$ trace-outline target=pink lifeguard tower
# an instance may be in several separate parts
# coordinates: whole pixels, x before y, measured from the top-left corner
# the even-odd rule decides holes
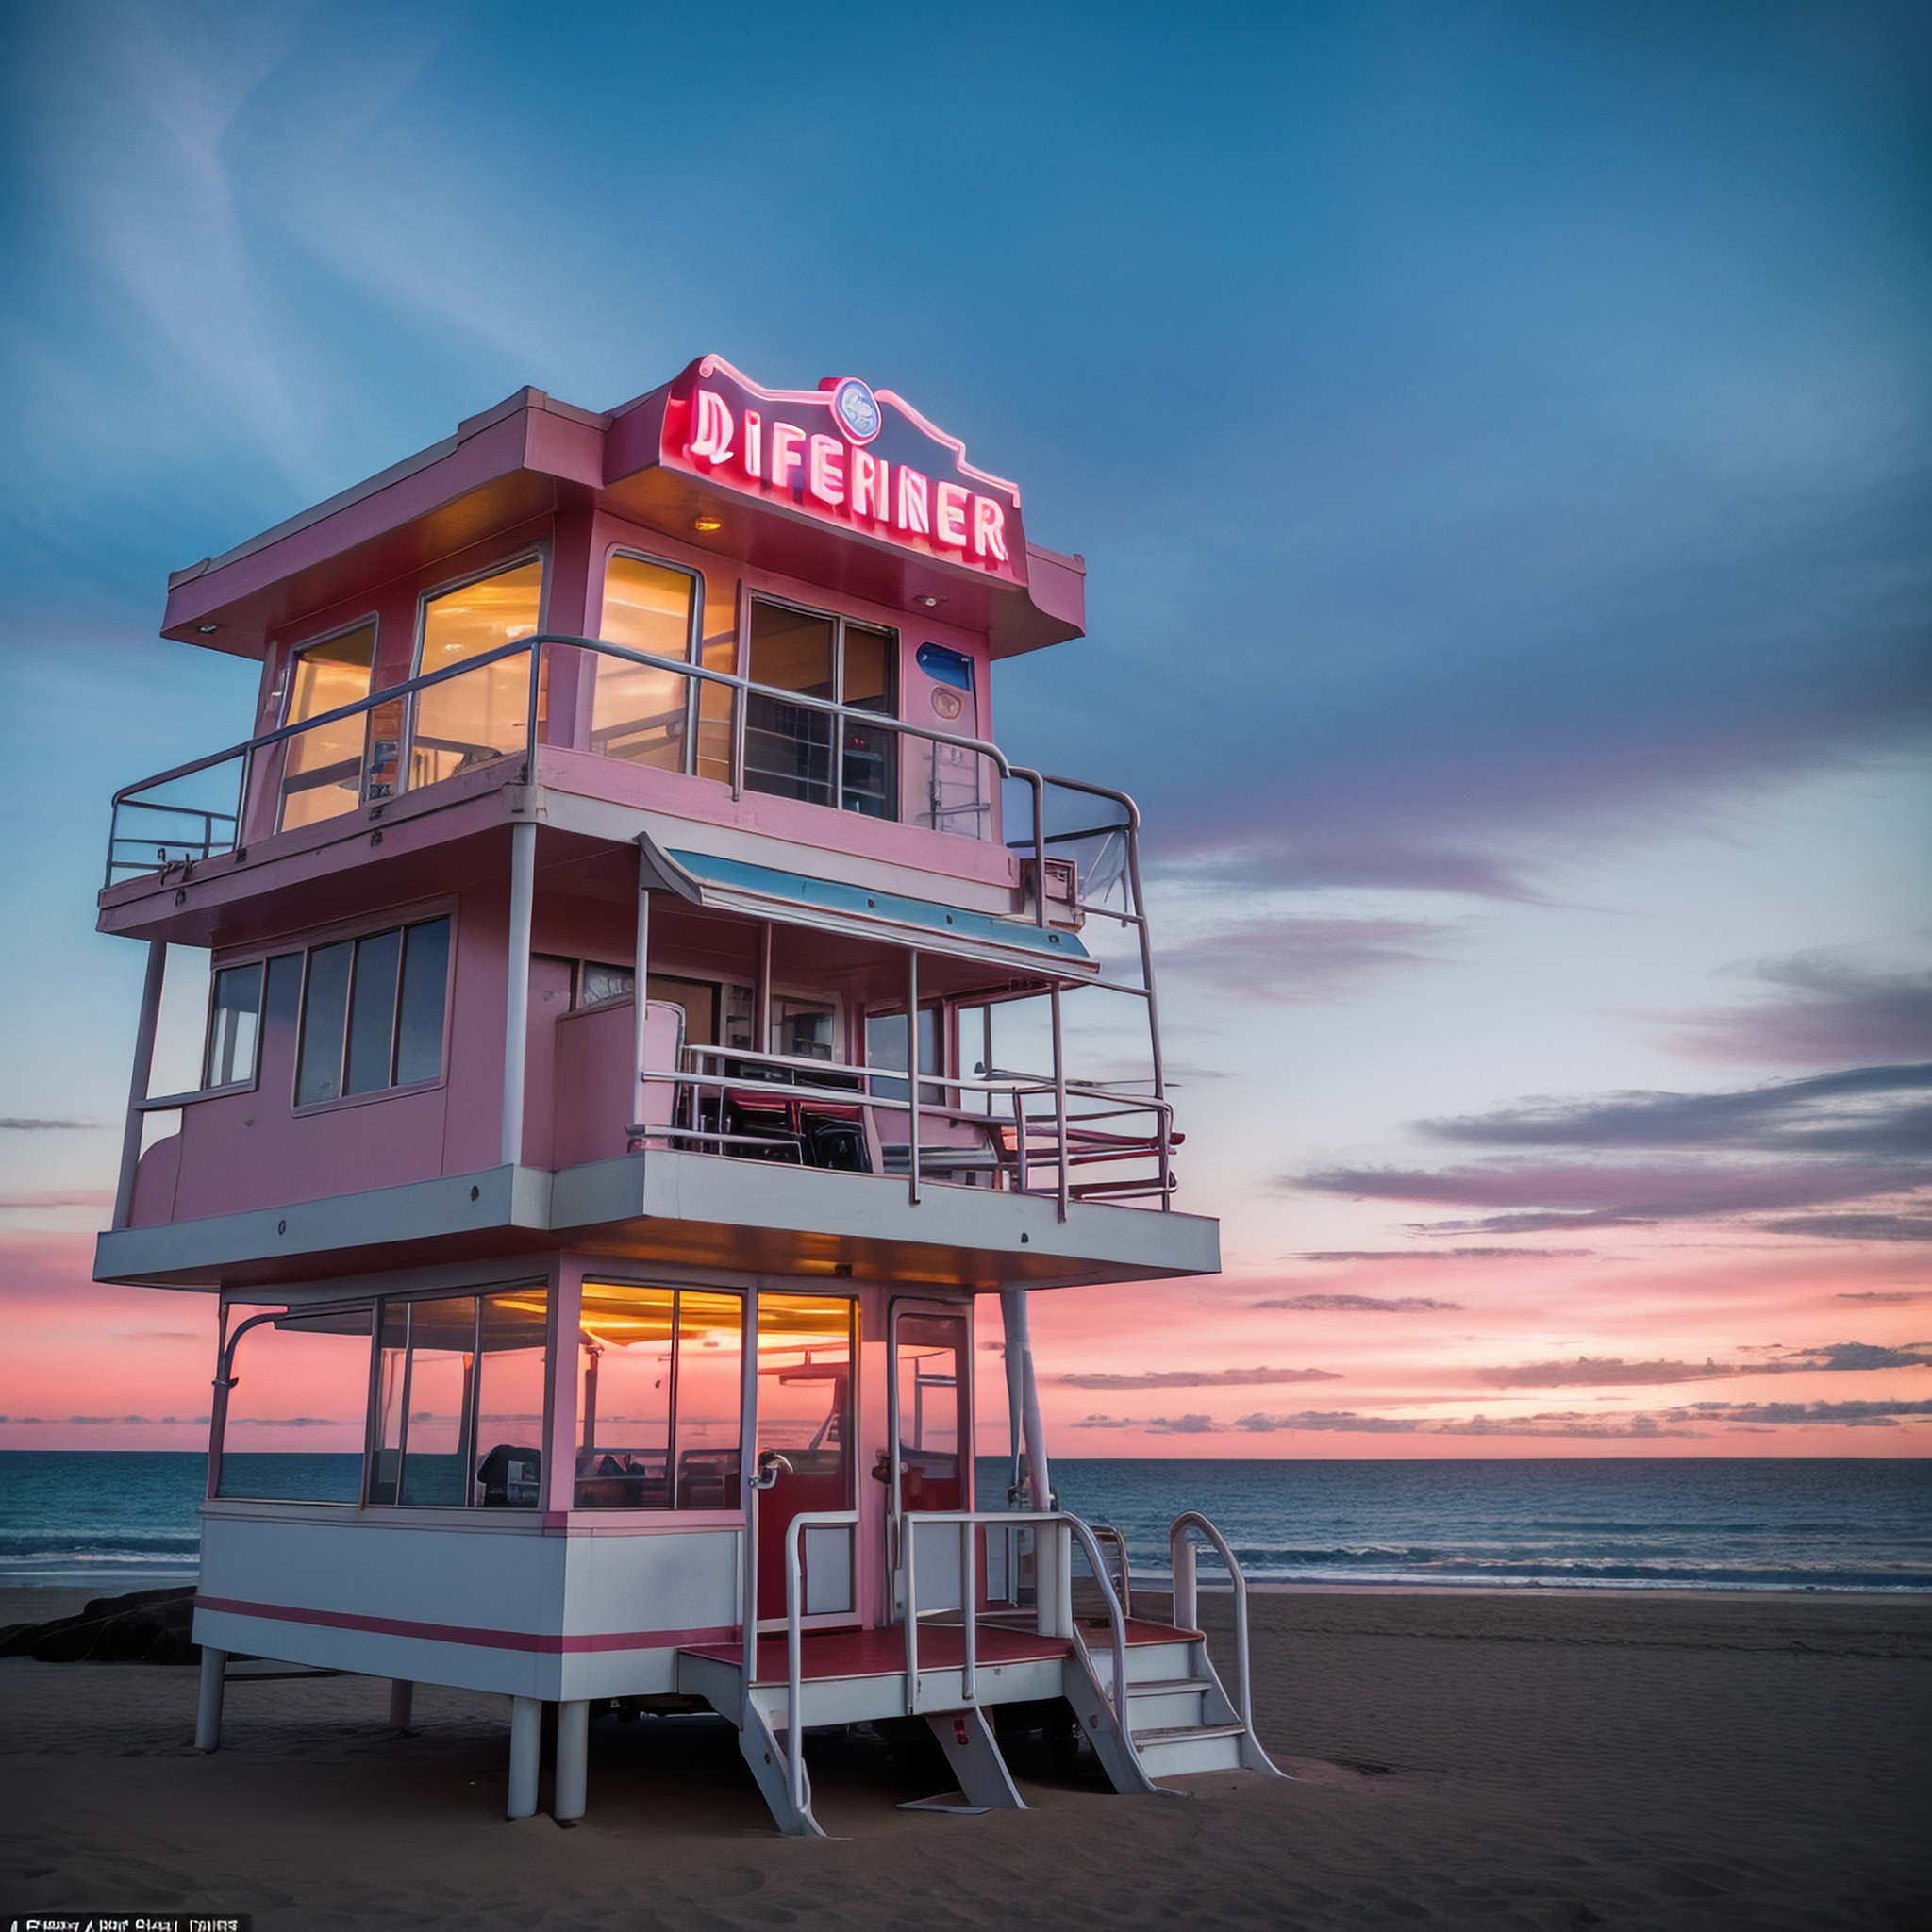
[[[708,1707],[726,1719],[781,1830],[815,1834],[806,1743],[813,1727],[925,1718],[969,1807],[1020,1804],[996,1739],[999,1708],[1064,1700],[1118,1790],[1147,1792],[1158,1775],[1267,1763],[1251,1726],[1243,1628],[1226,1685],[1194,1625],[1194,1540],[1227,1546],[1200,1516],[1175,1522],[1173,1622],[1135,1618],[1124,1540],[1058,1508],[1042,1438],[1025,1313],[1030,1291],[1214,1273],[1217,1224],[1178,1212],[1134,805],[1122,792],[1015,766],[993,742],[991,666],[1083,633],[1083,564],[1027,541],[1019,494],[898,396],[852,377],[774,391],[708,356],[641,399],[600,414],[525,390],[376,476],[170,580],[165,636],[262,662],[258,715],[245,741],[118,792],[99,926],[149,946],[119,1191],[95,1278],[218,1295],[221,1329],[194,1632],[204,1647],[197,1742],[217,1748],[228,1653],[389,1677],[398,1724],[418,1681],[501,1693],[509,1701],[509,1815],[537,1809],[543,1707],[555,1706],[555,1816],[581,1815],[593,1718]],[[975,1307],[999,1297],[1012,1462],[1005,1494],[974,1493]],[[199,1077],[154,1092],[163,1005],[207,981]]]

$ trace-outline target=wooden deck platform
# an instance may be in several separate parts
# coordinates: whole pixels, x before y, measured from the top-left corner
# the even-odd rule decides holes
[[[806,1632],[802,1643],[803,1677],[808,1681],[874,1677],[905,1673],[906,1652],[904,1629],[895,1625],[883,1628]],[[1058,1660],[1072,1654],[1072,1640],[981,1622],[977,1628],[976,1659],[980,1667]],[[933,1622],[921,1624],[918,1651],[921,1674],[959,1669],[963,1662],[963,1631],[958,1624]],[[782,1635],[759,1638],[755,1683],[782,1684],[789,1680],[788,1648]],[[1129,1647],[1184,1641],[1199,1633],[1180,1631],[1168,1624],[1128,1619],[1125,1638]],[[741,1669],[743,1652],[741,1643],[684,1646],[683,1655]],[[1104,1623],[1097,1627],[1082,1624],[1091,1647],[1106,1652],[1111,1641]]]

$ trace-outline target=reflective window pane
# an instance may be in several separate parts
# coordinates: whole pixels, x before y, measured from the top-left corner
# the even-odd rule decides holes
[[[690,681],[675,674],[600,656],[594,661],[592,748],[605,754],[661,769],[684,771]],[[694,580],[679,572],[637,558],[616,555],[608,565],[600,636],[657,657],[689,658]]]
[[[425,1506],[460,1507],[469,1500],[468,1447],[471,1438],[470,1406],[476,1306],[474,1296],[408,1304],[408,1353],[406,1375],[400,1502]]]
[[[547,1290],[535,1288],[482,1299],[480,1313],[480,1340],[475,1438],[476,1493],[473,1499],[484,1507],[536,1507],[541,1505],[541,1442],[544,1435]]]
[[[451,924],[447,917],[412,925],[407,929],[397,1023],[394,1078],[398,1086],[436,1078],[441,1074]]]
[[[254,1077],[260,1029],[263,969],[261,963],[219,971],[214,974],[208,1039],[202,1083],[206,1087],[219,1087],[246,1081]]]
[[[371,1312],[368,1308],[325,1316],[290,1316],[248,1329],[236,1342],[217,1491],[225,1497],[357,1504],[361,1498],[363,1433],[369,1389]]]
[[[340,1098],[353,943],[345,941],[312,951],[308,961],[295,1099],[298,1107]]]
[[[324,821],[356,809],[359,804],[366,720],[360,714],[296,735],[286,741],[278,830]],[[293,660],[284,723],[297,724],[369,696],[376,634],[374,622],[300,651]]]
[[[346,1093],[367,1092],[391,1085],[398,977],[402,935],[398,928],[361,939],[357,944],[349,1018],[345,1090]]]
[[[435,781],[525,747],[528,724],[528,657],[513,656],[418,693],[409,780],[411,787]],[[425,675],[536,633],[539,627],[542,579],[542,564],[534,560],[428,600],[425,607],[419,673]]]
[[[832,719],[826,714],[769,696],[754,694],[747,701],[745,785],[751,790],[817,804],[832,804]],[[756,602],[751,609],[749,672],[752,683],[826,699],[833,697],[834,623],[831,619]]]

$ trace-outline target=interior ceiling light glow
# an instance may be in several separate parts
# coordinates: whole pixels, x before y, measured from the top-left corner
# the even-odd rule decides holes
[[[722,528],[723,518],[715,514],[706,513],[696,517],[693,522],[693,527],[700,532],[714,532]]]

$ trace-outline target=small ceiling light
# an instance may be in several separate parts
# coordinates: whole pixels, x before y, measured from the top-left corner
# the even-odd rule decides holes
[[[722,517],[714,513],[708,512],[697,515],[693,521],[693,526],[697,531],[707,533],[715,532],[722,528],[723,521]]]
[[[205,623],[198,626],[199,633],[205,635],[214,634],[220,627],[216,623]]]
[[[925,608],[936,608],[941,601],[940,596],[928,594],[920,597],[917,601]]]

